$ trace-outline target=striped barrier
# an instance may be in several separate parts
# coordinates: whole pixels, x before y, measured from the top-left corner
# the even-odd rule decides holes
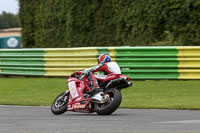
[[[123,74],[129,76],[133,79],[200,79],[200,47],[88,47],[84,48],[55,48],[33,49],[0,49],[0,74],[29,75],[34,76],[35,75],[43,76],[68,76],[75,71],[84,69],[90,67],[97,65],[97,57],[103,53],[107,53],[111,55],[113,61],[117,62],[121,69]]]

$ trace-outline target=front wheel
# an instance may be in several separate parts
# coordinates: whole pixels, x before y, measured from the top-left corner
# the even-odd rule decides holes
[[[121,104],[122,96],[120,91],[116,89],[112,88],[113,89],[109,89],[104,92],[106,96],[107,93],[109,95],[109,99],[104,103],[95,103],[94,105],[95,111],[98,113],[96,114],[103,115],[109,115],[113,113],[119,106]]]
[[[59,115],[67,111],[67,106],[69,98],[69,92],[64,92],[62,93],[56,97],[56,98],[53,102],[51,108],[51,112],[56,115]]]

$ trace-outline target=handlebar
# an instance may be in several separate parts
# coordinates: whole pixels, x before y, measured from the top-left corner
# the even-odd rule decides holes
[[[71,77],[73,77],[81,80],[85,77],[86,73],[82,73],[82,71],[78,71],[74,72],[72,75],[71,73]]]

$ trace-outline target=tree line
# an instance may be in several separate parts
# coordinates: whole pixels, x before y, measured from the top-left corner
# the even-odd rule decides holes
[[[11,13],[3,12],[0,14],[0,29],[12,28],[19,27],[20,26],[19,21],[20,23],[19,19],[19,15],[18,14],[16,15]]]

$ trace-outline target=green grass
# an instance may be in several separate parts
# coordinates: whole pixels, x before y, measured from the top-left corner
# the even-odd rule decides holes
[[[123,100],[121,106],[121,107],[128,108],[140,108],[157,109],[155,108],[164,109],[200,109],[200,82],[199,80],[193,81],[192,80],[188,81],[183,81],[179,80],[173,81],[164,80],[160,80],[154,81],[150,80],[148,81],[136,81],[134,86],[131,88],[126,89],[122,90],[123,96]]]
[[[150,80],[146,81],[134,81],[134,86],[126,89],[122,90],[123,99],[120,108],[142,108],[153,109],[157,108],[162,109],[200,109],[200,80],[193,80],[195,81],[189,80],[188,81],[178,80],[171,81],[165,80]],[[67,79],[59,78],[0,78],[0,104],[3,105],[42,105],[49,106],[53,101],[55,97],[66,89],[67,89]]]
[[[3,105],[50,105],[54,98],[59,94],[66,89],[67,89],[67,79],[47,78],[0,78],[0,104]]]

